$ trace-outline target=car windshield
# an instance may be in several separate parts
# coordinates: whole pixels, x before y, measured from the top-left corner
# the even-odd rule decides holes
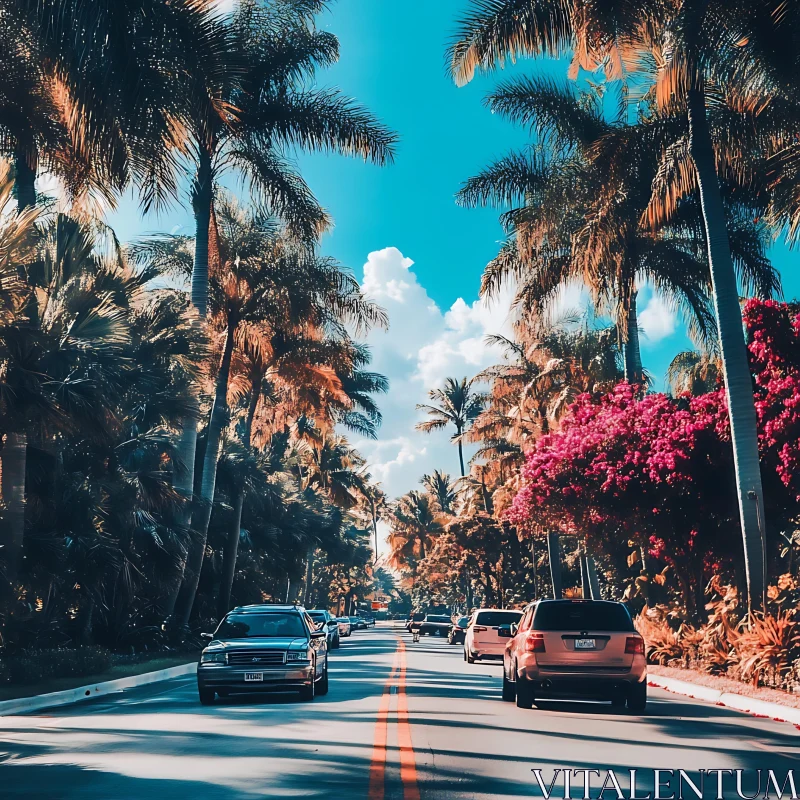
[[[451,621],[449,617],[441,615],[428,615],[426,618],[427,621],[437,623],[450,623]]]
[[[628,609],[622,604],[607,602],[567,603],[554,602],[556,603],[542,603],[538,606],[533,619],[533,628],[542,631],[594,631],[631,632],[635,631]]]
[[[317,622],[321,622],[325,621],[325,613],[318,611],[310,611],[308,613],[311,618]]]
[[[272,612],[268,613],[230,614],[221,622],[214,636],[219,639],[227,639],[273,637],[296,637],[306,635],[305,627],[299,614],[287,612]]]
[[[522,615],[522,612],[516,611],[483,611],[478,613],[476,620],[476,625],[491,626],[508,626],[512,624],[518,623]]]

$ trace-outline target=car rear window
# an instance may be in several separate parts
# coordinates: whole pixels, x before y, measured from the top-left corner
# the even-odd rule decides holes
[[[426,619],[427,621],[437,623],[449,623],[452,621],[449,617],[441,615],[429,615]]]
[[[458,619],[457,625],[462,628],[467,626],[469,622],[469,618],[467,617],[463,617]]]
[[[635,630],[629,612],[624,605],[616,603],[551,603],[543,602],[538,606],[533,619],[533,629],[544,631],[592,631],[631,632]]]
[[[476,622],[477,625],[491,626],[505,626],[518,623],[522,615],[521,611],[485,611],[477,613]]]
[[[290,613],[273,612],[267,613],[233,614],[227,616],[220,624],[215,634],[216,639],[230,639],[268,637],[297,637],[306,635],[305,627],[299,613]]]

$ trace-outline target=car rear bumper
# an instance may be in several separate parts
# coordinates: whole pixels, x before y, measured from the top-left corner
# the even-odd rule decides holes
[[[476,658],[487,659],[498,659],[502,660],[505,651],[507,640],[500,641],[496,643],[488,642],[473,642],[473,652]]]
[[[647,682],[647,669],[644,657],[636,657],[630,666],[599,665],[595,666],[550,666],[540,665],[532,660],[520,666],[518,670],[518,676],[532,682],[537,696],[575,696],[604,698],[612,695],[620,689],[626,689],[632,685]]]
[[[262,667],[258,669],[246,669],[221,665],[199,665],[197,674],[198,688],[203,689],[250,692],[255,692],[311,685],[314,676],[313,666],[311,664],[274,667]],[[263,681],[245,681],[245,673],[259,672],[263,674]]]

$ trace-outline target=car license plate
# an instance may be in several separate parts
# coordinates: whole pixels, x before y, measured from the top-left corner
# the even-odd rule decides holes
[[[245,673],[244,678],[245,682],[263,682],[264,676],[263,672],[259,672],[257,673]]]
[[[575,640],[575,650],[586,650],[595,649],[596,645],[595,639],[591,638],[579,638]]]

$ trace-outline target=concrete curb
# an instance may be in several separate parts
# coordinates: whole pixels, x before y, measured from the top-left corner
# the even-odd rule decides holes
[[[65,705],[119,692],[136,687],[196,673],[198,663],[193,662],[157,671],[143,673],[115,680],[92,684],[63,691],[4,701],[0,702],[0,716],[26,713],[52,707]]]
[[[675,693],[702,700],[757,716],[790,723],[800,727],[800,709],[785,706],[729,692],[725,692],[689,682],[657,675],[648,674],[648,684]]]

